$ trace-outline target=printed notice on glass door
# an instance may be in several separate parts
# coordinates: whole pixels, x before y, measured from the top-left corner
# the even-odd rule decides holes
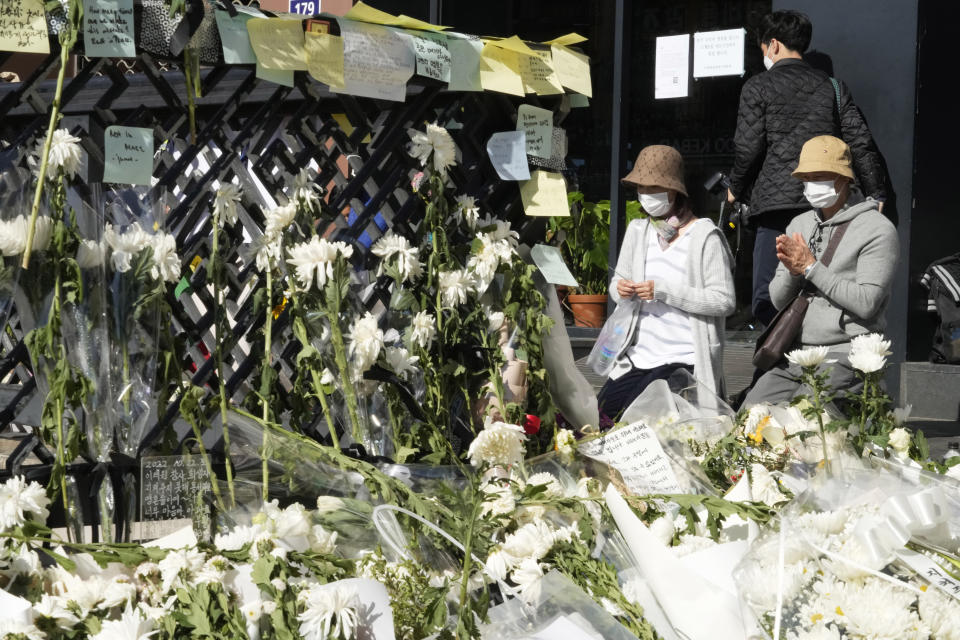
[[[745,32],[743,28],[727,30],[706,32],[699,32],[694,34],[694,48],[693,77],[697,78],[730,75],[744,75],[744,58]]]
[[[680,35],[656,37],[655,87],[655,99],[675,98],[688,96],[689,73],[689,33]]]

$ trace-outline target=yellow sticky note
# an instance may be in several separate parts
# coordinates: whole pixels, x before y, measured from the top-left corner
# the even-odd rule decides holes
[[[308,71],[313,78],[332,87],[344,87],[344,46],[343,39],[339,36],[323,33],[307,33],[305,37],[305,47]]]
[[[557,173],[537,170],[532,172],[531,179],[520,183],[521,197],[525,213],[530,216],[545,216],[566,217],[570,214],[565,181],[561,174]]]
[[[481,53],[480,66],[480,80],[483,90],[500,92],[524,97],[524,86],[522,77],[520,73],[521,55],[516,52],[494,46],[488,43],[484,47]]]
[[[43,0],[0,0],[0,51],[44,53],[50,53],[44,6]]]
[[[405,28],[436,31],[450,28],[436,25],[403,15],[396,16],[374,8],[359,0],[345,15],[344,18],[359,21],[389,26],[396,26]]]
[[[498,40],[491,40],[489,44],[521,54],[531,56],[536,54],[526,43],[521,40],[518,36],[514,35],[509,38]]]
[[[266,69],[294,71],[307,69],[304,32],[300,19],[268,18],[253,18],[247,21],[247,27],[251,43],[259,64]]]
[[[331,116],[337,122],[341,129],[348,137],[351,136],[355,128],[350,122],[345,113],[332,113]],[[367,134],[360,143],[366,144],[371,141],[371,136]]]
[[[589,57],[561,45],[551,45],[553,66],[562,85],[585,96],[592,97],[592,90]]]
[[[576,33],[570,33],[542,43],[543,44],[551,45],[555,44],[557,45],[568,46],[586,41],[588,39]]]
[[[561,83],[553,67],[551,51],[537,50],[535,56],[520,56],[521,68],[521,73],[526,93],[535,93],[539,95],[552,95],[564,93]]]

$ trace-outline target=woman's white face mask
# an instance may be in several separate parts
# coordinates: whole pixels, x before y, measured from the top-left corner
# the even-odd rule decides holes
[[[671,205],[668,192],[650,194],[638,193],[638,198],[642,208],[649,215],[657,218],[665,216],[670,210]]]
[[[804,195],[811,206],[817,209],[828,208],[834,205],[837,201],[839,195],[835,187],[835,180],[828,180],[824,181],[809,181],[804,183]]]

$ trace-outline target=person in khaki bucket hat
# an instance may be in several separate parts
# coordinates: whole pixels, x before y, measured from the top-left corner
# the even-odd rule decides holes
[[[629,326],[624,326],[625,340],[609,349],[614,351],[612,369],[603,371],[609,378],[598,395],[598,406],[604,415],[616,419],[653,381],[692,375],[714,394],[723,395],[722,360],[725,317],[734,310],[735,300],[732,273],[732,255],[722,234],[709,218],[699,218],[692,212],[685,183],[683,158],[675,148],[655,144],[641,150],[633,169],[622,181],[625,186],[636,189],[645,217],[631,221],[625,233],[608,295],[618,304],[618,317],[629,319]]]

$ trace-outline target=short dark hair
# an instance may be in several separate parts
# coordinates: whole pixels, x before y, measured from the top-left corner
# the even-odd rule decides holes
[[[769,44],[772,39],[776,39],[788,48],[801,54],[805,52],[809,46],[812,36],[812,25],[807,15],[793,10],[786,10],[769,13],[761,19],[758,31],[760,44]]]

